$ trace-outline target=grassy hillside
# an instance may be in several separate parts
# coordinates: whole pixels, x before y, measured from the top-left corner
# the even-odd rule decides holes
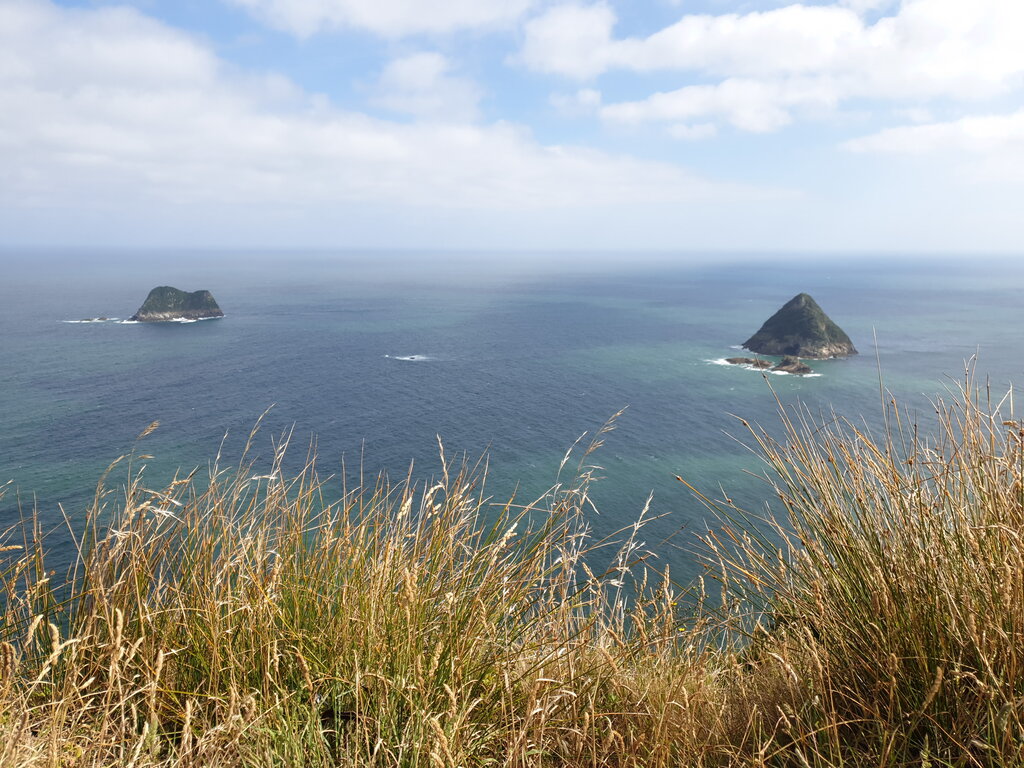
[[[67,589],[46,568],[45,546],[31,520],[3,540],[9,565],[0,573],[0,765],[333,766],[1000,766],[1021,764],[1024,694],[1024,427],[969,388],[920,433],[892,408],[889,434],[873,438],[837,420],[821,425],[789,413],[781,440],[750,430],[777,492],[775,532],[726,501],[706,500],[720,521],[703,540],[706,578],[686,591],[645,567],[642,513],[613,549],[587,535],[589,452],[562,470],[575,478],[534,503],[493,506],[485,498],[482,471],[455,464],[434,485],[372,483],[330,499],[312,464],[296,478],[255,474],[246,464],[150,491],[130,466],[128,487],[112,493],[100,487]]]

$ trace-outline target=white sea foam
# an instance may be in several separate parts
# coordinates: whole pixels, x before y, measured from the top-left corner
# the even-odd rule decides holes
[[[795,374],[785,371],[776,371],[768,369],[765,369],[765,372],[774,375],[780,375],[784,376],[791,375],[797,376],[801,378],[813,378],[820,377],[824,374],[819,373],[799,374]]]
[[[414,355],[396,356],[385,355],[385,357],[389,357],[396,360],[414,362],[425,362],[434,360],[435,358],[426,355],[418,354],[412,354]]]
[[[769,374],[782,376],[791,375],[798,375],[804,378],[816,378],[824,375],[820,373],[800,374],[791,374],[785,371],[776,371],[766,368],[759,368],[755,366],[747,364],[737,364],[729,363],[726,358],[706,359],[705,361],[707,364],[720,365],[758,371]]]
[[[195,323],[201,321],[222,319],[218,317],[194,318],[180,317],[160,321],[156,321],[157,323],[162,322],[178,323],[180,324]],[[119,324],[145,324],[141,321],[127,319],[123,320],[116,318],[110,318],[110,322],[115,322]],[[82,321],[66,321],[69,322],[84,322]]]
[[[91,324],[111,322],[117,322],[119,318],[96,317],[98,318],[91,318],[72,320],[62,320],[61,322],[69,324]]]
[[[725,358],[719,358],[715,359],[704,360],[709,364],[720,365],[724,366],[741,368],[751,370],[762,370],[767,371],[770,369],[763,368],[759,368],[756,366],[748,364],[735,363],[731,363]]]

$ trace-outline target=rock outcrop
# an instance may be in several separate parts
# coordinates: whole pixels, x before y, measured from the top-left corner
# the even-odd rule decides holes
[[[143,304],[130,320],[141,322],[175,322],[223,317],[224,315],[211,293],[206,290],[187,292],[168,286],[161,286],[151,290]]]
[[[743,347],[759,354],[821,359],[858,354],[847,334],[829,318],[811,296],[805,293],[800,293],[788,302],[762,325],[761,329],[744,343]]]
[[[759,369],[769,369],[774,372],[781,372],[799,375],[804,375],[812,373],[812,369],[798,358],[793,356],[784,356],[782,360],[775,364],[768,360],[757,358],[735,357],[726,359],[726,363],[737,365],[744,365]]]
[[[798,358],[793,356],[784,356],[782,360],[772,368],[773,371],[782,372],[800,375],[804,375],[812,373],[812,369]]]
[[[734,357],[732,358],[727,358],[725,362],[735,365],[747,365],[759,369],[763,369],[772,367],[772,362],[767,360],[743,357]]]

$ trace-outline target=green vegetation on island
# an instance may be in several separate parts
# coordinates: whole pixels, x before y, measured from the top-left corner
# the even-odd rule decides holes
[[[590,458],[580,460],[576,480],[527,505],[488,503],[479,470],[449,462],[437,483],[330,490],[311,465],[290,480],[281,473],[281,452],[266,475],[245,462],[148,491],[131,458],[125,488],[99,491],[85,526],[76,526],[79,554],[65,584],[47,565],[46,540],[31,518],[0,538],[0,688],[0,766],[47,766],[356,766],[453,768],[457,766],[667,768],[710,766],[802,767],[1019,766],[1024,762],[1024,425],[986,401],[967,383],[957,403],[936,406],[939,422],[921,429],[893,409],[889,433],[872,438],[851,424],[785,413],[779,438],[751,428],[750,438],[764,460],[776,520],[746,513],[729,501],[702,497],[714,516],[698,548],[707,574],[689,589],[676,585],[643,545],[646,515],[623,529],[617,552],[588,534]]]
[[[130,319],[139,322],[162,322],[178,320],[193,320],[223,317],[223,313],[209,290],[200,290],[192,292],[186,292],[170,286],[160,286],[151,290],[143,304]]]
[[[800,293],[788,302],[765,322],[759,330],[743,344],[744,348],[759,354],[774,355],[785,355],[804,358],[822,358],[843,357],[858,353],[847,334],[829,318],[811,296],[805,293]]]

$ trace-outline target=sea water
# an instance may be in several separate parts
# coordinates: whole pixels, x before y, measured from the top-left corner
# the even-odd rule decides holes
[[[488,494],[527,502],[557,482],[570,483],[579,458],[557,472],[568,448],[621,412],[590,463],[599,465],[591,524],[599,537],[632,523],[653,493],[651,513],[661,517],[644,531],[644,541],[682,582],[700,570],[692,553],[695,537],[710,524],[707,511],[677,475],[711,497],[727,496],[756,511],[772,498],[742,420],[776,429],[778,402],[879,427],[883,387],[928,419],[930,401],[961,381],[974,357],[979,381],[1000,393],[1024,377],[1024,340],[1020,334],[1024,271],[1014,259],[838,256],[792,259],[780,256],[587,254],[32,252],[5,251],[0,286],[0,483],[11,482],[0,504],[0,529],[36,508],[47,529],[80,524],[103,469],[121,454],[144,452],[148,484],[166,483],[177,470],[205,469],[220,449],[228,464],[236,462],[252,426],[264,415],[254,451],[267,463],[280,436],[291,433],[293,468],[300,468],[313,441],[320,471],[340,494],[342,474],[412,476],[422,482],[439,471],[438,438],[449,456],[489,457]],[[851,337],[861,354],[847,359],[813,362],[815,376],[772,375],[723,364],[766,318],[798,292],[808,292]],[[157,284],[211,291],[227,316],[209,322],[145,324],[125,322]],[[71,556],[69,538],[57,533],[50,539],[59,559]],[[154,420],[161,426],[138,445],[135,438]]]

